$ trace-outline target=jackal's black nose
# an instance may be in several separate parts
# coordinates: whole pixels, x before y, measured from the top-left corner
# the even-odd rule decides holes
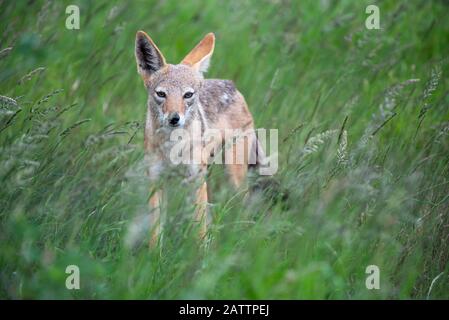
[[[179,115],[177,112],[173,112],[175,113],[170,114],[169,119],[169,123],[171,126],[175,126],[179,125],[180,116]]]

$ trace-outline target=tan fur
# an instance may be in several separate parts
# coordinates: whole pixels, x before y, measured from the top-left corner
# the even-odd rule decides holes
[[[148,109],[145,130],[145,150],[146,156],[149,161],[149,171],[150,179],[157,178],[158,173],[170,166],[167,151],[164,146],[168,138],[169,127],[167,121],[173,113],[178,114],[184,128],[188,128],[198,123],[202,129],[218,129],[220,133],[220,138],[202,146],[203,150],[193,150],[207,156],[201,159],[201,165],[188,167],[190,174],[197,182],[195,220],[199,225],[199,234],[201,239],[206,238],[209,219],[207,209],[208,197],[208,187],[206,181],[206,172],[209,159],[208,155],[214,150],[220,149],[222,143],[229,143],[225,139],[225,133],[227,129],[240,129],[244,132],[254,132],[253,119],[243,96],[235,87],[231,81],[223,80],[207,80],[203,78],[202,74],[207,68],[214,49],[215,38],[212,33],[207,34],[201,42],[177,65],[167,64],[161,52],[146,33],[139,31],[136,36],[136,56],[138,71],[141,75],[148,92]],[[151,245],[156,245],[162,230],[161,223],[162,218],[160,210],[162,194],[159,189],[150,199],[150,205],[153,210],[153,219],[154,226],[152,230]],[[226,166],[232,184],[237,188],[241,187],[245,181],[249,158],[245,156],[242,164],[231,164]],[[246,139],[238,139],[226,152],[230,152],[235,160],[237,148],[242,148],[246,151],[257,143],[255,136],[251,135]],[[186,92],[193,92],[193,98],[186,98]],[[158,95],[163,92],[163,99]]]
[[[215,40],[215,37],[213,33],[208,33],[203,39],[180,63],[188,65],[196,69],[196,70],[200,70],[200,63],[206,59],[210,59],[213,53]]]
[[[153,214],[152,224],[153,226],[152,234],[150,240],[150,244],[153,248],[154,247],[156,246],[159,239],[159,236],[161,232],[161,220],[160,222],[161,217],[160,212],[161,200],[161,196],[162,196],[160,191],[156,191],[152,196],[149,201],[150,207],[154,210],[152,214]]]
[[[196,193],[196,202],[195,221],[200,225],[199,232],[199,236],[200,240],[204,240],[206,238],[208,223],[209,218],[207,214],[207,208],[206,208],[208,200],[208,194],[207,183],[203,182],[199,188]]]

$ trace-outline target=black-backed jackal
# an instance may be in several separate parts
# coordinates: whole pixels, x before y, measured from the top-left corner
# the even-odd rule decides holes
[[[207,166],[225,142],[225,131],[234,130],[245,133],[244,139],[238,139],[231,144],[232,161],[227,161],[226,167],[233,185],[238,188],[244,183],[249,164],[256,164],[263,154],[254,132],[253,118],[242,95],[230,80],[204,79],[203,74],[207,69],[214,50],[215,37],[213,33],[207,34],[191,52],[178,64],[168,64],[161,52],[149,36],[144,31],[139,31],[136,36],[135,51],[138,71],[142,78],[148,94],[147,111],[144,139],[150,179],[157,179],[160,173],[174,164],[171,158],[173,154],[169,143],[171,134],[178,129],[188,130],[196,126],[200,131],[201,142],[195,146],[189,143],[187,147],[193,155],[201,155],[200,160],[186,165],[188,176],[197,182],[195,219],[200,225],[200,238],[206,236],[209,218],[207,210],[208,192],[206,181]],[[160,205],[163,190],[158,190],[149,198],[152,209],[152,227],[151,244],[156,245],[162,230]],[[216,139],[202,139],[211,130],[217,134],[213,135]],[[239,151],[244,153],[243,161],[237,161]]]

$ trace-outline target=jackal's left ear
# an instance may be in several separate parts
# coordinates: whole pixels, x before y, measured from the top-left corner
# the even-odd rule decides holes
[[[165,58],[149,36],[143,31],[138,31],[136,35],[135,50],[136,59],[138,72],[142,77],[145,83],[150,79],[151,75],[166,66]]]
[[[210,60],[214,50],[215,38],[214,33],[208,33],[192,51],[183,59],[181,63],[192,67],[200,72],[206,72],[209,66]]]

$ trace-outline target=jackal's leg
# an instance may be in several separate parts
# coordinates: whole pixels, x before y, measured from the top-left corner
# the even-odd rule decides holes
[[[232,160],[231,164],[226,159],[226,168],[231,182],[235,188],[240,188],[246,181],[247,172],[249,162],[253,159],[251,154],[252,150],[251,147],[255,138],[254,134],[252,132],[238,139],[230,148],[227,152],[230,152],[229,156]]]
[[[158,190],[150,197],[149,204],[152,211],[150,214],[151,227],[150,225],[151,230],[150,247],[152,248],[156,247],[160,238],[162,230],[161,219],[161,207],[162,191]]]
[[[199,237],[201,241],[207,240],[206,237],[208,229],[209,222],[208,201],[208,188],[206,180],[207,178],[207,165],[204,161],[199,167],[191,167],[192,173],[195,178],[198,188],[195,195],[195,214],[194,219],[199,225]],[[197,150],[196,150],[198,152],[202,152]]]
[[[196,204],[195,217],[195,221],[200,224],[199,231],[199,236],[200,240],[205,240],[207,233],[209,221],[207,205],[208,200],[207,193],[207,184],[204,180],[199,188],[196,193]]]

